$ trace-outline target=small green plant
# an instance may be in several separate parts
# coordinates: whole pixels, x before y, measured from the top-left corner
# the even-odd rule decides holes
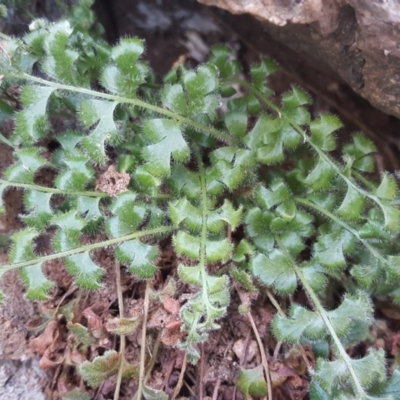
[[[312,346],[319,358],[310,371],[312,399],[400,399],[400,371],[386,371],[384,351],[370,348],[364,358],[352,359],[346,350],[367,339],[373,316],[373,296],[388,296],[400,304],[400,268],[399,243],[400,221],[399,195],[394,175],[383,173],[380,182],[374,183],[374,145],[361,134],[354,134],[339,156],[334,134],[343,126],[336,116],[324,114],[313,120],[307,109],[311,97],[297,86],[284,95],[279,105],[272,100],[268,80],[278,67],[267,59],[250,68],[249,80],[242,80],[240,67],[225,47],[213,47],[209,61],[191,71],[182,66],[171,71],[158,86],[147,64],[141,60],[145,43],[137,38],[123,38],[114,48],[89,35],[86,29],[65,21],[52,24],[39,19],[31,24],[31,32],[19,39],[1,35],[1,79],[3,94],[10,86],[21,85],[22,109],[15,114],[16,130],[9,139],[0,134],[0,140],[13,149],[14,162],[0,178],[0,195],[10,188],[23,189],[25,210],[21,217],[27,227],[13,234],[8,264],[0,267],[0,275],[18,269],[27,287],[26,297],[43,301],[52,285],[42,271],[43,263],[60,258],[78,286],[91,291],[101,286],[104,272],[95,250],[113,247],[116,261],[141,280],[151,280],[157,272],[158,240],[169,237],[182,261],[177,272],[181,282],[196,289],[179,311],[184,337],[179,344],[193,364],[199,359],[198,344],[207,340],[209,332],[219,328],[218,321],[226,315],[234,285],[252,293],[269,289],[284,297],[301,288],[306,294],[309,305],[292,305],[288,314],[277,313],[271,328],[278,341]],[[242,370],[239,383],[245,396],[266,391],[266,385],[255,380],[254,376]],[[41,256],[35,254],[35,240],[50,229],[56,232],[52,240],[53,254]],[[335,309],[325,307],[325,289],[334,282],[342,287],[343,298]],[[38,184],[37,172],[49,168],[56,176],[51,187]],[[107,239],[83,245],[82,237],[101,231]],[[65,131],[54,133],[51,127],[53,118],[61,118]],[[50,155],[42,146],[50,139],[57,142],[58,150]],[[111,353],[107,356],[118,359],[118,354]]]

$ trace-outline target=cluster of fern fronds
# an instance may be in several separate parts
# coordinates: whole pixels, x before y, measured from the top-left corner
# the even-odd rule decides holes
[[[297,86],[283,95],[280,104],[272,101],[267,79],[278,69],[274,63],[264,60],[251,68],[248,78],[243,80],[240,67],[225,47],[214,47],[207,63],[190,70],[181,65],[166,76],[161,84],[156,83],[148,65],[141,59],[144,49],[143,40],[125,37],[113,48],[66,21],[54,23],[38,20],[32,23],[30,32],[19,39],[1,36],[1,82],[3,91],[12,86],[20,85],[22,109],[15,114],[15,132],[10,138],[0,136],[1,141],[13,149],[14,162],[0,178],[0,195],[9,188],[23,188],[25,212],[21,217],[27,227],[13,234],[8,264],[0,267],[0,276],[18,268],[27,287],[26,297],[42,301],[53,286],[42,271],[43,263],[62,258],[66,268],[82,289],[97,289],[105,272],[93,253],[97,248],[112,247],[117,261],[139,279],[154,278],[159,250],[154,240],[170,236],[176,253],[184,260],[177,272],[182,282],[196,288],[196,292],[179,311],[185,337],[180,344],[194,363],[198,358],[198,343],[205,341],[210,331],[219,328],[218,321],[226,315],[233,283],[253,293],[266,287],[280,296],[287,296],[302,288],[309,299],[309,306],[293,304],[287,316],[277,314],[272,324],[273,333],[279,341],[310,345],[319,357],[312,375],[311,397],[315,399],[378,399],[400,398],[399,371],[386,372],[384,351],[371,348],[365,358],[353,359],[345,351],[368,338],[370,326],[374,323],[372,296],[388,296],[400,303],[400,263],[399,248],[400,214],[397,185],[394,176],[385,172],[378,183],[373,181],[375,147],[365,136],[355,133],[338,154],[334,133],[343,126],[336,116],[324,115],[312,120],[308,108],[311,98]],[[334,309],[324,308],[325,289],[333,282],[341,285],[344,293],[341,304]],[[50,229],[55,232],[52,241],[53,253],[42,256],[35,254],[34,241]],[[37,173],[43,169],[51,169],[56,176],[51,187],[38,184]],[[107,240],[82,245],[81,237],[101,231]],[[50,155],[42,148],[47,140],[55,141],[58,149]],[[55,132],[51,129],[53,118],[62,119],[64,130]],[[104,185],[99,184],[107,171],[115,175]],[[210,274],[208,266],[224,266],[220,273]]]

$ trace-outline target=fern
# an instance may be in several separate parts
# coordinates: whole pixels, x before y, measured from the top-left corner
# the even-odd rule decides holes
[[[96,249],[112,247],[117,260],[139,279],[152,279],[158,271],[155,263],[160,253],[155,239],[171,237],[176,252],[183,260],[177,271],[181,282],[193,288],[194,293],[180,310],[184,338],[178,345],[186,350],[191,363],[199,360],[198,344],[205,341],[211,331],[219,328],[218,321],[227,314],[233,279],[252,294],[266,286],[283,296],[292,294],[301,286],[309,300],[309,306],[292,304],[288,316],[276,315],[271,329],[278,340],[293,343],[331,346],[331,356],[318,359],[312,377],[311,398],[316,399],[393,399],[400,394],[398,372],[388,379],[383,351],[371,351],[363,359],[352,359],[345,350],[366,339],[373,320],[372,297],[386,295],[399,303],[400,261],[398,245],[400,218],[397,182],[393,175],[386,172],[376,184],[366,175],[374,172],[374,145],[361,134],[353,135],[351,143],[343,146],[341,160],[333,156],[337,149],[335,134],[342,125],[337,117],[324,114],[313,120],[307,108],[311,102],[309,95],[296,86],[284,95],[279,106],[272,101],[267,79],[278,69],[272,61],[264,60],[250,69],[250,82],[241,80],[239,63],[230,61],[230,50],[219,46],[213,49],[208,63],[190,71],[182,66],[168,74],[161,85],[154,85],[150,68],[141,58],[144,51],[144,42],[137,38],[124,38],[113,48],[64,21],[55,24],[42,21],[31,24],[32,31],[20,39],[3,36],[1,57],[2,87],[17,84],[22,86],[22,109],[15,114],[16,128],[11,138],[0,137],[3,142],[13,148],[14,162],[0,178],[0,197],[10,187],[24,190],[24,229],[13,234],[8,264],[0,267],[0,275],[18,269],[27,287],[26,298],[44,301],[53,285],[42,271],[43,263],[60,258],[79,287],[92,290],[100,287],[105,272],[96,256]],[[324,308],[324,289],[334,281],[339,281],[345,272],[351,281],[341,303],[334,310]],[[99,189],[98,182],[110,165],[115,174],[129,173],[130,182],[120,188]],[[50,230],[54,232],[51,255],[35,254],[34,239]],[[52,133],[51,116],[67,110],[66,132]],[[50,167],[56,175],[51,187],[41,185],[36,173]],[[44,155],[43,138],[53,138],[60,147],[50,158]],[[94,231],[102,232],[107,239],[84,245],[82,239]],[[210,274],[208,266],[227,263],[229,273]],[[230,235],[241,225],[245,236],[236,243]],[[94,374],[87,382],[97,384],[105,377]],[[245,381],[240,383],[247,393],[253,383]],[[87,54],[85,43],[94,46],[93,54]],[[221,106],[221,98],[227,98],[227,112]],[[234,95],[239,84],[244,93]],[[56,195],[61,201],[52,201]]]

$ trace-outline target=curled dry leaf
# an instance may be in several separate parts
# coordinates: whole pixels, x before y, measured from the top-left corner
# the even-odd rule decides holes
[[[53,368],[57,367],[63,363],[65,358],[63,355],[57,355],[55,360],[54,361],[50,358],[52,355],[50,349],[47,349],[44,354],[41,358],[39,362],[39,367],[44,370]]]
[[[41,355],[45,353],[48,348],[54,349],[54,345],[59,337],[59,326],[58,321],[52,319],[48,324],[43,332],[36,338],[31,341],[31,344],[35,352]]]
[[[275,361],[270,364],[270,373],[272,386],[275,387],[281,386],[289,377],[294,377],[298,376],[296,372],[293,369],[286,366],[281,363],[282,362]]]
[[[88,326],[91,332],[96,339],[100,338],[102,334],[103,329],[103,325],[101,320],[99,316],[98,316],[90,307],[85,309],[82,313],[82,315],[86,318],[88,322]]]
[[[179,321],[173,321],[167,324],[161,333],[161,341],[164,345],[169,346],[174,346],[182,339],[185,334],[181,330],[182,321],[177,320]]]
[[[173,315],[178,315],[180,310],[180,305],[179,301],[174,299],[170,297],[166,297],[163,302],[164,309],[169,313]]]

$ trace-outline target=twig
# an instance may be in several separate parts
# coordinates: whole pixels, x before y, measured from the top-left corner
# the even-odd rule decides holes
[[[183,382],[183,383],[190,393],[195,399],[196,395],[192,388],[190,387],[186,381]]]
[[[216,384],[213,391],[212,400],[217,400],[219,388],[221,383],[221,377],[218,377]]]
[[[149,300],[150,284],[147,280],[146,285],[144,304],[144,311],[143,320],[142,333],[141,342],[140,361],[139,380],[138,389],[136,393],[132,399],[140,400],[142,397],[144,380],[145,368],[146,346],[146,333],[147,321],[149,309]]]
[[[247,313],[247,317],[249,318],[251,324],[258,344],[261,355],[262,362],[267,380],[268,392],[268,400],[272,400],[272,385],[270,376],[269,371],[268,361],[266,356],[262,342],[255,324],[251,314],[249,310]]]
[[[280,314],[282,316],[286,318],[286,314],[285,313],[282,309],[277,301],[272,294],[267,288],[266,291],[267,296],[273,305]]]
[[[156,341],[153,348],[153,352],[149,363],[146,369],[146,373],[144,378],[144,382],[147,382],[147,378],[148,379],[153,368],[157,359],[158,351],[160,346],[161,338],[161,331],[160,331],[156,339]]]
[[[279,340],[275,348],[273,355],[273,359],[276,360],[278,357],[278,355],[280,351],[282,344],[281,340],[280,342]]]
[[[182,387],[183,383],[183,379],[185,374],[187,363],[187,354],[185,351],[185,353],[181,369],[178,382],[174,390],[171,400],[175,400],[175,399],[178,395]]]
[[[246,314],[250,322],[255,336],[259,347],[260,355],[261,353],[262,365],[263,365],[267,381],[268,391],[268,400],[273,400],[272,397],[272,385],[271,378],[269,372],[269,370],[268,361],[265,353],[263,344],[252,316],[250,311],[249,310]],[[242,303],[245,304],[242,298],[242,294],[241,293],[238,289],[236,284],[234,284],[236,290],[239,295],[240,298]]]
[[[121,334],[120,337],[120,346],[119,350],[120,356],[120,361],[118,371],[116,386],[114,393],[114,400],[118,400],[121,386],[123,372],[125,364],[125,348],[126,346],[125,335]],[[120,318],[124,318],[124,314],[123,297],[121,286],[121,281],[120,264],[116,259],[115,262],[116,284],[118,303]]]
[[[201,350],[200,365],[199,372],[200,376],[199,383],[199,398],[202,399],[203,399],[203,386],[202,381],[203,383],[204,369],[204,345],[205,344],[201,343]]]

